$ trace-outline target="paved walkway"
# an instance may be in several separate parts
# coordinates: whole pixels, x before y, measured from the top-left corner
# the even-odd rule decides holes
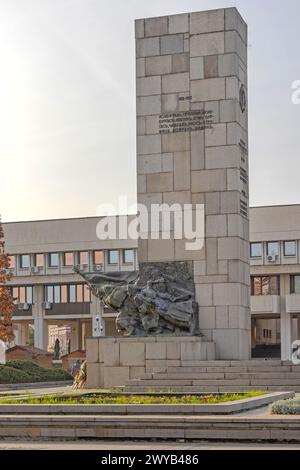
[[[125,450],[141,450],[154,451],[158,450],[162,451],[183,450],[189,451],[200,450],[295,450],[300,451],[300,444],[280,444],[232,443],[216,442],[212,443],[204,442],[174,442],[176,443],[145,441],[141,442],[133,441],[81,441],[52,441],[8,440],[0,440],[0,450],[78,450],[97,450],[101,451]]]
[[[0,397],[20,396],[29,395],[44,395],[53,394],[70,393],[75,391],[72,389],[72,385],[64,386],[50,386],[52,387],[38,386],[37,384],[37,386],[30,388],[19,389],[13,390],[0,391]]]

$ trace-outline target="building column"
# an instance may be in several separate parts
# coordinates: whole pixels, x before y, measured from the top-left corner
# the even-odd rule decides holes
[[[24,345],[28,344],[29,338],[29,324],[26,322],[20,322],[18,323],[17,324],[17,330],[15,333],[15,344],[18,345]]]
[[[82,325],[80,321],[81,320],[76,320],[72,323],[71,328],[71,352],[79,350],[83,349],[82,348]]]
[[[43,350],[47,350],[48,346],[48,328],[47,321],[44,317],[44,310],[43,306],[44,290],[43,292],[44,286],[42,285],[35,285],[33,289],[33,300],[34,302],[32,306],[32,312],[34,320],[34,346]]]
[[[43,350],[47,351],[48,347],[48,331],[47,322],[44,318],[40,317],[36,317],[34,320],[34,346]]]
[[[292,318],[290,314],[286,312],[281,312],[281,359],[284,360],[291,360],[292,348]]]

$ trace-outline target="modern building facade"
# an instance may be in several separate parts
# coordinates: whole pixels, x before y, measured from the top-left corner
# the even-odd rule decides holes
[[[63,352],[85,349],[85,339],[93,335],[96,327],[96,317],[101,318],[103,335],[110,336],[116,335],[115,322],[116,313],[103,309],[99,302],[87,288],[81,278],[74,270],[77,265],[85,272],[96,272],[128,271],[138,269],[137,242],[130,240],[110,240],[102,241],[97,238],[96,231],[99,218],[86,218],[10,223],[4,224],[7,251],[11,256],[12,286],[16,307],[13,319],[16,338],[16,344],[32,344],[42,349],[51,350],[57,336],[60,340]],[[252,352],[254,357],[275,357],[290,358],[292,341],[300,338],[300,205],[287,206],[259,207],[250,209],[250,233]],[[229,315],[223,320],[233,326],[234,319]]]
[[[7,252],[11,255],[11,271],[13,275],[11,286],[16,306],[13,318],[16,344],[33,344],[38,348],[52,350],[56,338],[60,339],[62,353],[69,351],[85,349],[85,338],[92,335],[96,325],[97,318],[101,317],[103,334],[115,335],[114,317],[115,313],[105,311],[84,283],[83,279],[74,270],[76,266],[85,272],[124,271],[137,269],[136,242],[128,240],[117,241],[100,241],[96,234],[99,218],[71,219],[12,223],[4,224],[4,228]]]

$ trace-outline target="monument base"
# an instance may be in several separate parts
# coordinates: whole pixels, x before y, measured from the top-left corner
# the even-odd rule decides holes
[[[86,343],[87,363],[87,388],[109,388],[123,386],[131,379],[139,379],[154,371],[165,371],[169,366],[182,367],[187,366],[189,362],[211,360],[215,360],[215,343],[207,341],[204,337],[174,337],[159,336],[155,337],[112,337],[88,338]]]

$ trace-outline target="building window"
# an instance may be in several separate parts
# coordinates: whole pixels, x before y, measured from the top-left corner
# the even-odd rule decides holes
[[[61,288],[61,303],[68,303],[68,286],[66,285],[62,285]]]
[[[83,286],[84,300],[84,302],[90,302],[91,300],[91,293],[89,288],[85,283]]]
[[[74,256],[73,252],[65,252],[63,255],[64,266],[67,267],[73,266],[74,264]]]
[[[69,288],[69,302],[71,303],[75,303],[77,301],[76,296],[76,285],[70,285]]]
[[[267,329],[263,329],[263,338],[266,339],[272,339],[272,330]]]
[[[35,254],[34,260],[35,264],[35,267],[44,267],[44,255],[42,254]]]
[[[279,276],[256,276],[251,278],[251,296],[273,295],[280,295],[280,280]]]
[[[24,255],[20,255],[20,268],[24,269],[28,269],[30,266],[30,255],[26,255],[28,254]]]
[[[85,266],[89,265],[89,253],[85,251],[86,252],[80,252],[79,255],[79,264],[81,265],[85,265]]]
[[[11,269],[15,269],[15,256],[9,256],[9,268]]]
[[[132,249],[124,249],[123,252],[123,262],[126,263],[133,263],[134,261],[134,250]]]
[[[95,265],[99,265],[103,264],[104,259],[103,252],[104,251],[94,251],[94,263]]]
[[[83,285],[79,284],[81,285],[76,285],[76,296],[77,302],[83,302]]]
[[[251,258],[260,257],[262,257],[262,243],[251,243],[250,246],[250,254]]]
[[[294,275],[290,276],[290,292],[293,294],[300,294],[300,275]]]
[[[109,250],[108,253],[108,264],[118,264],[119,260],[119,254],[118,250]]]
[[[54,303],[60,303],[61,301],[61,291],[60,286],[54,286]]]
[[[53,303],[54,301],[54,287],[52,286],[46,286],[45,301],[48,302]]]
[[[52,303],[74,303],[91,302],[91,296],[90,291],[87,285],[81,284],[74,284],[72,285],[64,285],[46,286],[45,291],[45,301]]]
[[[268,242],[267,245],[267,256],[279,256],[279,243],[277,242]]]
[[[296,256],[296,242],[294,241],[284,241],[284,256]]]
[[[13,299],[15,304],[22,304],[27,303],[31,305],[33,302],[33,287],[31,286],[24,286],[20,287],[13,287],[12,289],[12,293]]]
[[[50,253],[49,256],[49,267],[58,267],[59,265],[59,254],[57,253]]]

